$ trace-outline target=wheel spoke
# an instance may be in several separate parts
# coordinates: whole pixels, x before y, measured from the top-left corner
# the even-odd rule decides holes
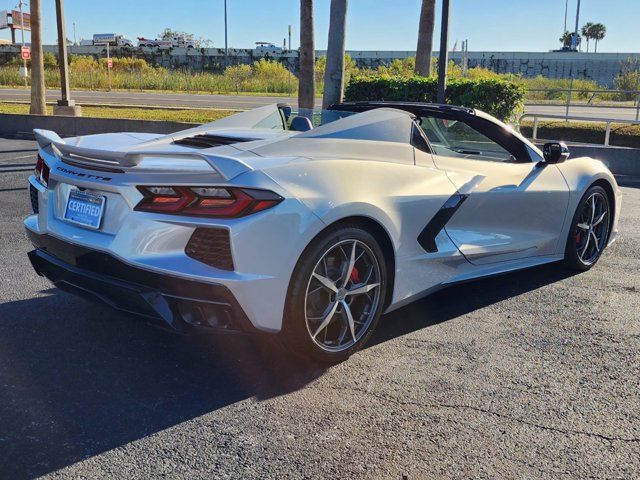
[[[587,235],[585,244],[580,255],[580,259],[583,260],[588,247],[590,242],[591,235]]]
[[[350,254],[349,261],[345,275],[343,279],[342,286],[342,288],[345,288],[351,276],[355,263],[356,242],[354,241],[352,244],[351,252]]]
[[[322,285],[334,293],[338,291],[338,289],[334,283],[333,281],[332,281],[328,278],[320,275],[314,272],[313,277],[319,281]]]
[[[368,292],[372,290],[380,285],[380,283],[371,283],[373,284],[363,285],[359,286],[347,291],[346,294],[348,296],[363,294]]]
[[[608,212],[605,210],[592,225],[592,228],[596,226],[602,222]]]
[[[600,244],[600,242],[594,231],[592,229],[591,233],[591,237],[592,235],[595,245],[596,251],[599,252],[600,250],[599,242]]]
[[[347,316],[349,328],[354,342],[356,341],[355,329],[355,325],[353,317],[349,306],[346,301],[342,300],[342,304],[345,312]]]
[[[594,223],[595,213],[596,211],[595,194],[591,196],[591,219],[590,223],[592,224]]]
[[[578,222],[577,227],[583,230],[589,230],[589,225],[586,223],[579,223]]]
[[[312,338],[315,340],[315,339],[319,333],[327,327],[331,321],[336,311],[339,304],[338,302],[334,302],[329,312],[324,318],[318,329],[317,329]]]

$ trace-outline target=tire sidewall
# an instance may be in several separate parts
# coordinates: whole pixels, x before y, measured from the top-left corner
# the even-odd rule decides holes
[[[344,360],[364,346],[368,341],[376,328],[385,305],[387,284],[387,267],[383,252],[374,236],[357,226],[345,225],[321,233],[309,244],[300,257],[292,274],[287,296],[283,326],[281,334],[286,346],[296,354],[325,363],[336,363]],[[352,347],[340,352],[331,352],[321,349],[311,338],[306,324],[305,309],[305,300],[308,283],[312,273],[321,257],[332,246],[344,240],[357,240],[367,245],[375,256],[380,270],[380,296],[375,315],[366,333]]]

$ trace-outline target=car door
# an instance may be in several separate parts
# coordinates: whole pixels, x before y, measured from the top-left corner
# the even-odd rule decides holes
[[[559,169],[554,165],[544,163],[538,153],[501,124],[470,114],[437,116],[431,113],[420,118],[420,125],[430,142],[435,165],[446,172],[462,196],[457,209],[445,226],[445,230],[452,240],[469,261],[478,265],[510,261],[535,256],[553,255],[557,253],[569,199],[569,189]],[[470,172],[473,179],[468,181]]]

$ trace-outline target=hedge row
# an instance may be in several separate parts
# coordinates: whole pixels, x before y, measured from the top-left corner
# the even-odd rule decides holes
[[[481,79],[475,80],[463,78],[448,79],[445,99],[446,103],[480,109],[500,119],[505,120],[513,119],[523,108],[525,89],[522,85],[499,79]],[[416,76],[410,77],[381,75],[372,77],[355,77],[350,80],[345,91],[345,101],[362,101],[373,100],[425,102],[434,103],[437,98],[437,78]]]

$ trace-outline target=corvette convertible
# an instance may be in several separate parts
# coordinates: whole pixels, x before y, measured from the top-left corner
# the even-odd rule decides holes
[[[367,102],[337,104],[324,111],[297,115],[286,105],[266,106],[173,134],[109,133],[63,139],[51,131],[35,130],[39,147],[35,172],[28,180],[33,213],[23,221],[35,249],[28,254],[35,271],[60,288],[104,302],[120,310],[151,318],[178,331],[271,332],[293,351],[319,361],[334,362],[345,359],[367,342],[383,314],[447,285],[556,261],[581,271],[591,268],[616,237],[621,195],[614,178],[602,162],[589,158],[569,159],[569,151],[563,143],[547,143],[542,150],[504,124],[481,111],[456,106],[413,103]]]

